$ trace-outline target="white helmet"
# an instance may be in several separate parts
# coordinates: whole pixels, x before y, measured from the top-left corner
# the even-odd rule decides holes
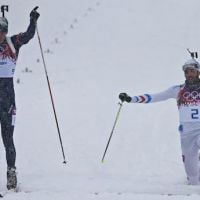
[[[182,67],[183,71],[185,71],[187,69],[194,69],[200,72],[200,65],[195,59],[191,59],[187,61],[186,61]]]

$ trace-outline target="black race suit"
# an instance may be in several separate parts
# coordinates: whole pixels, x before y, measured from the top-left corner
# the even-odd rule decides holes
[[[0,115],[1,131],[3,142],[5,147],[6,153],[7,166],[10,167],[15,167],[16,153],[16,152],[13,139],[14,125],[15,118],[16,114],[16,111],[15,96],[13,80],[14,70],[13,68],[13,75],[5,76],[2,70],[6,70],[9,67],[5,60],[11,60],[13,61],[15,67],[17,59],[21,46],[27,43],[34,36],[36,27],[36,23],[32,21],[31,21],[26,32],[15,35],[14,35],[10,37],[12,45],[11,46],[6,38],[5,39],[1,44],[0,42],[0,66],[1,70],[0,77]],[[12,50],[13,46],[15,51]]]

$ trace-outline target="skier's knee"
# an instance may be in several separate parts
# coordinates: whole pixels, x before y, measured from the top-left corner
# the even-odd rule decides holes
[[[11,155],[15,154],[15,148],[11,147],[7,148],[6,147],[6,151],[9,156],[13,156]]]

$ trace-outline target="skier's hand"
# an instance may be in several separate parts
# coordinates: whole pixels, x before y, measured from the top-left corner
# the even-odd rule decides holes
[[[37,5],[31,12],[30,15],[30,20],[36,22],[37,22],[38,19],[40,15],[37,11],[38,7]]]
[[[128,95],[125,93],[121,93],[119,94],[119,98],[123,103],[125,101],[129,103],[130,101],[131,103],[132,98]]]

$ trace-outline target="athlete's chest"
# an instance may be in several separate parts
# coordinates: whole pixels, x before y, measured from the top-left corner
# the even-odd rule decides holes
[[[185,87],[180,90],[178,94],[178,105],[181,106],[200,105],[200,86],[198,87],[196,87],[192,89],[188,88]]]
[[[0,44],[0,59],[10,58],[14,58],[14,55],[10,47],[9,48],[9,44],[5,41],[4,42]]]

